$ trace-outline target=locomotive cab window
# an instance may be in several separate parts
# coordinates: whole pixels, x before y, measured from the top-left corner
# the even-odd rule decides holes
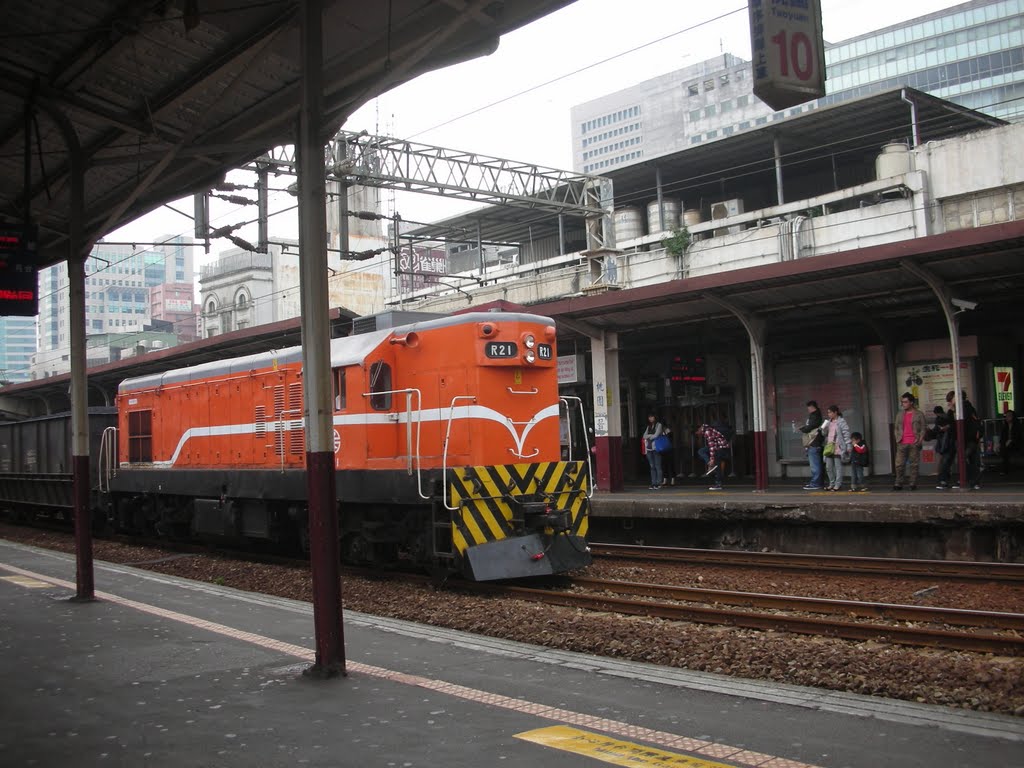
[[[346,380],[345,369],[339,368],[333,370],[334,406],[334,410],[338,411],[346,409]]]
[[[383,361],[377,361],[370,366],[370,405],[374,410],[383,411],[391,409],[392,400],[392,375],[390,365]]]
[[[129,463],[143,463],[152,462],[152,412],[149,410],[128,412],[128,435]]]

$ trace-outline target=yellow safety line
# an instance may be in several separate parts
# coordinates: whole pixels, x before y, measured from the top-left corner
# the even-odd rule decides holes
[[[45,588],[53,586],[52,584],[46,582],[23,576],[5,576],[0,578],[2,580],[10,582],[26,588]]]
[[[670,767],[703,768],[732,768],[727,764],[716,762],[646,746],[567,726],[553,726],[516,734],[516,738],[556,749],[586,756],[609,764],[639,768],[647,766],[662,768]]]

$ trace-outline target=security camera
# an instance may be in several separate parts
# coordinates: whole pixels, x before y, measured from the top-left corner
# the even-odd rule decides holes
[[[951,301],[954,306],[958,308],[959,311],[970,311],[976,309],[978,303],[962,299],[953,298]]]

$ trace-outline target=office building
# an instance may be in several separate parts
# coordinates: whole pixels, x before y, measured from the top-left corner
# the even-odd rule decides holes
[[[776,113],[753,95],[750,63],[727,53],[571,108],[574,170],[596,174],[679,151],[836,102],[904,85],[1011,122],[1024,118],[1024,0],[975,0],[826,46],[827,97]]]
[[[36,349],[36,317],[11,317],[0,317],[0,386],[7,383],[17,383],[31,380],[31,361]]]
[[[97,346],[107,347],[109,340],[119,337],[123,340],[148,328],[152,320],[150,289],[166,284],[191,284],[194,278],[190,238],[182,236],[166,237],[155,238],[161,245],[141,247],[128,244],[97,243],[86,262],[85,296],[87,345],[90,359],[109,359],[109,355],[99,353]],[[70,299],[67,264],[62,262],[40,271],[39,281],[38,347],[32,365],[33,378],[42,378],[70,371]],[[117,341],[117,346],[132,346],[127,342]]]

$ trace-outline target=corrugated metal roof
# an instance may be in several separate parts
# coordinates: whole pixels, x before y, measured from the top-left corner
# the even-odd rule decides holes
[[[31,215],[40,227],[40,252],[44,266],[66,258],[69,202],[68,146],[53,117],[65,116],[75,131],[87,163],[85,238],[90,241],[164,203],[210,187],[227,171],[292,138],[300,101],[298,3],[291,0],[203,0],[195,19],[187,19],[183,0],[120,1],[6,0],[0,52],[0,217],[19,222],[26,209],[23,182],[26,137],[31,145]],[[324,0],[324,139],[330,136],[350,113],[375,95],[423,72],[493,51],[499,36],[567,4],[572,0],[483,0],[455,2]],[[25,130],[25,112],[31,102],[37,119]]]

